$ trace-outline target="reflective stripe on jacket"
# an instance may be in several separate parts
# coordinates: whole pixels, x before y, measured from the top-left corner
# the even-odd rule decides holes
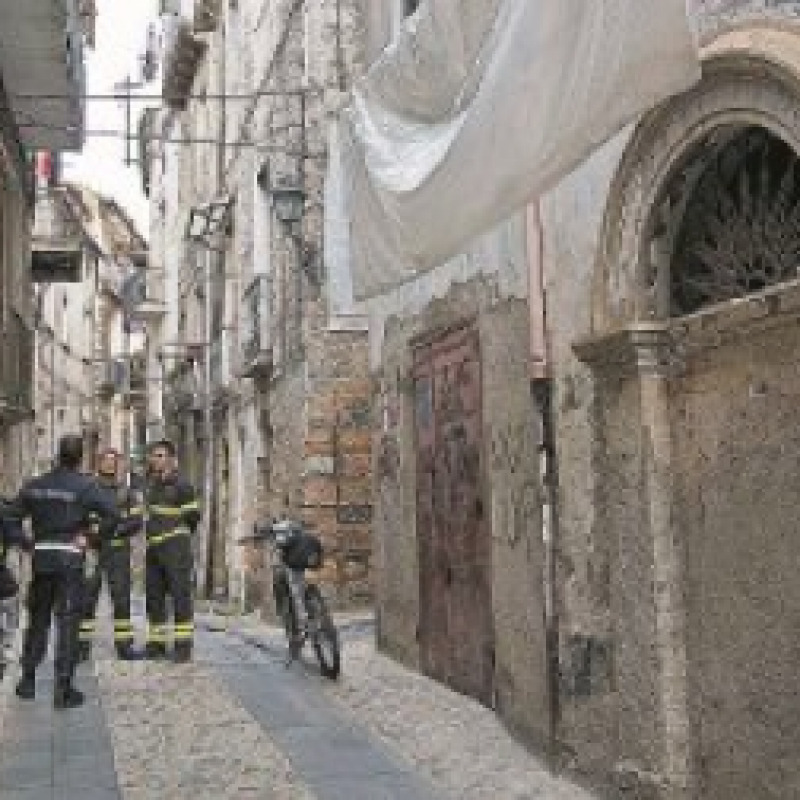
[[[148,483],[144,507],[131,509],[131,513],[141,513],[144,517],[147,545],[155,545],[178,536],[189,536],[200,520],[200,507],[193,488],[189,482],[180,476],[176,475],[163,480],[153,480]]]

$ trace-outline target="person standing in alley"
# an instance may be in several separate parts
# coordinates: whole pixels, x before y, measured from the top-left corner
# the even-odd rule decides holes
[[[22,676],[16,687],[17,697],[26,700],[35,698],[35,673],[46,652],[52,617],[56,618],[56,642],[54,704],[56,708],[69,708],[82,705],[85,696],[72,685],[77,658],[78,630],[83,590],[83,567],[89,527],[96,517],[100,538],[110,537],[116,529],[119,521],[115,504],[100,489],[94,479],[80,472],[83,455],[83,442],[81,436],[69,435],[60,439],[55,469],[25,483],[8,510],[7,521],[19,533],[26,518],[31,518],[33,535],[33,570],[27,598],[29,619],[24,638],[21,662]]]
[[[167,596],[171,596],[174,615],[172,634],[174,646],[174,660],[179,663],[191,660],[194,633],[193,614],[193,564],[191,538],[200,519],[199,504],[194,490],[190,483],[178,473],[175,447],[169,440],[159,440],[150,446],[148,453],[148,475],[145,490],[145,502],[143,511],[146,540],[145,579],[146,591],[146,607],[148,622],[146,656],[153,659],[165,658],[169,627],[167,620]]]
[[[111,538],[94,542],[97,554],[95,569],[85,576],[83,613],[79,636],[79,651],[81,660],[88,660],[95,631],[97,608],[104,576],[111,597],[114,623],[114,643],[117,655],[121,660],[133,660],[139,657],[133,647],[134,633],[131,618],[131,537],[141,528],[141,518],[135,512],[136,505],[131,491],[120,479],[119,453],[111,447],[100,452],[98,457],[97,480],[101,489],[116,506],[120,517],[120,524]]]

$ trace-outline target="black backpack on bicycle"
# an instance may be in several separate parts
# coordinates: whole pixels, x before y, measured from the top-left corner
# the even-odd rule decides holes
[[[315,535],[310,533],[302,527],[296,526],[281,548],[284,562],[291,569],[313,570],[321,568],[324,555],[321,540]]]

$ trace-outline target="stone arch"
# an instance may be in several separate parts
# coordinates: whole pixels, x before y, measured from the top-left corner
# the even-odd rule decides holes
[[[750,31],[735,31],[723,35],[703,48],[703,78],[693,89],[668,101],[649,113],[635,129],[612,183],[595,267],[592,301],[592,327],[594,336],[603,336],[627,326],[668,316],[663,295],[669,291],[669,281],[662,273],[659,251],[658,211],[676,175],[699,157],[700,152],[723,146],[733,135],[746,129],[762,129],[800,155],[800,33],[765,29]]]

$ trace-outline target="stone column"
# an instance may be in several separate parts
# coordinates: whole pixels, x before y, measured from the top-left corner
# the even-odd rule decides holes
[[[612,570],[616,597],[611,606],[614,615],[619,737],[615,778],[623,797],[690,800],[692,787],[681,542],[674,515],[673,444],[670,414],[670,376],[675,363],[670,328],[665,322],[642,323],[575,346],[576,355],[594,369],[600,410],[595,435],[603,444],[604,456],[598,467],[599,499],[608,506],[598,510],[603,534],[617,554]]]
[[[683,573],[680,542],[673,513],[674,501],[672,443],[669,402],[669,372],[673,362],[669,329],[665,324],[654,323],[635,327],[630,333],[639,382],[641,425],[647,505],[645,518],[648,522],[653,550],[653,578],[655,617],[655,641],[659,673],[657,677],[664,745],[663,776],[668,800],[689,800],[691,782],[685,630],[685,612],[682,587]]]

